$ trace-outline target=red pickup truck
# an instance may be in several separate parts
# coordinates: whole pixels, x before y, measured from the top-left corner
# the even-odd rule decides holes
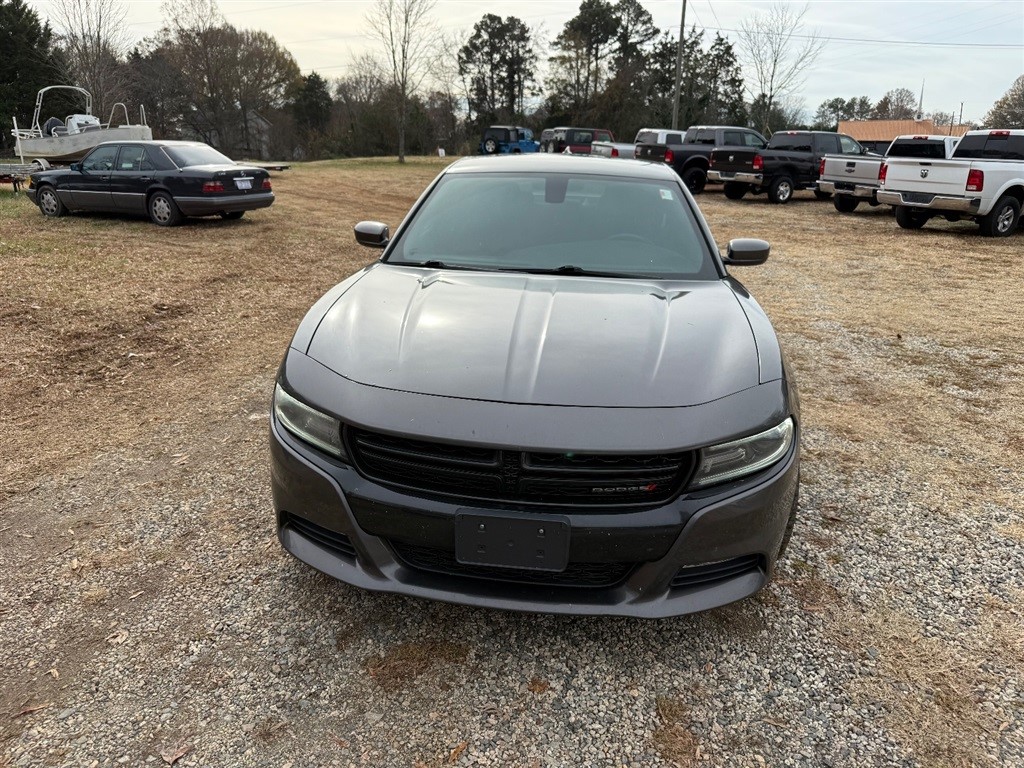
[[[567,148],[573,154],[591,154],[591,144],[596,141],[603,142],[613,142],[614,138],[610,130],[604,129],[565,127],[557,127],[545,149],[548,153],[560,153],[565,152]]]

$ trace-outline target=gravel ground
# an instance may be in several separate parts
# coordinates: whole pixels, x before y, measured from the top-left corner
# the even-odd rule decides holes
[[[840,217],[829,204],[802,199],[781,210],[760,200],[731,203],[711,190],[699,200],[721,241],[740,234],[762,235],[776,243],[769,265],[739,274],[774,318],[800,377],[804,412],[804,482],[799,523],[778,579],[756,597],[710,613],[664,621],[524,616],[359,592],[320,575],[282,553],[272,531],[266,452],[267,412],[273,374],[289,329],[325,286],[322,252],[306,286],[240,277],[253,303],[233,327],[250,329],[249,342],[172,344],[182,367],[152,365],[122,384],[75,389],[74,371],[48,375],[77,394],[55,406],[56,424],[16,409],[4,417],[4,456],[33,441],[55,452],[43,466],[26,457],[6,465],[0,540],[0,766],[524,766],[1024,766],[1024,483],[1021,478],[1024,360],[1015,298],[1024,274],[1020,240],[982,241],[968,224],[931,225],[920,233],[899,232],[883,210]],[[409,181],[386,203],[393,223],[436,169],[436,163],[396,171],[381,164],[303,166],[274,181],[282,199],[266,214],[274,227],[315,215],[299,203],[308,185],[400,173]],[[66,264],[37,257],[31,270],[6,266],[3,318],[39,296],[44,280],[73,280]],[[151,238],[184,237],[216,244],[224,230],[192,225],[170,235],[141,223],[77,217],[59,223]],[[194,313],[202,328],[226,313],[218,292],[199,302],[193,271],[166,265],[180,298],[211,307]],[[39,338],[3,323],[4,365]],[[0,209],[6,220],[38,228],[38,211],[9,199]],[[134,403],[149,401],[152,417],[129,429]],[[262,331],[262,301],[280,310]],[[200,399],[194,389],[205,364],[210,370]],[[238,269],[210,258],[210,274]],[[59,426],[75,450],[58,451]],[[31,370],[18,375],[42,398]],[[112,272],[106,290],[121,291]]]

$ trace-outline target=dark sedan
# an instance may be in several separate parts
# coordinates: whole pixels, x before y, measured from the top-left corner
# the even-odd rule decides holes
[[[538,155],[515,158],[466,159],[453,164],[434,181],[392,238],[385,224],[364,221],[354,228],[360,244],[383,249],[381,259],[333,288],[312,307],[294,335],[278,375],[271,418],[272,486],[279,538],[286,550],[319,570],[358,587],[473,605],[541,612],[661,617],[708,609],[749,596],[766,584],[794,526],[799,484],[799,410],[795,383],[766,314],[726,267],[765,262],[770,246],[761,240],[734,240],[723,259],[696,204],[668,166],[584,157]]]
[[[269,174],[261,168],[239,165],[204,143],[179,141],[134,141],[101,143],[80,161],[67,168],[32,173],[29,180],[28,194],[45,216],[58,217],[71,210],[118,212],[148,215],[155,224],[168,227],[178,224],[187,216],[219,215],[226,219],[239,219],[245,212],[270,206],[274,199]]]

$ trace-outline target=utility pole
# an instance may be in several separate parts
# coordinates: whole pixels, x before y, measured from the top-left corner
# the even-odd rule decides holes
[[[676,66],[674,96],[671,127],[674,131],[678,129],[679,104],[681,88],[682,62],[685,37],[686,0],[682,0],[682,5],[681,20],[677,53]]]

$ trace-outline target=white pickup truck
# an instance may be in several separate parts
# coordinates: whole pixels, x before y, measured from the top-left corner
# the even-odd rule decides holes
[[[685,131],[665,129],[642,128],[638,132],[633,144],[628,144],[613,142],[593,142],[591,149],[592,155],[624,159],[634,159],[636,145],[643,143],[667,144],[672,143],[682,143]]]
[[[833,204],[837,211],[847,213],[854,211],[862,201],[874,207],[879,204],[876,194],[880,187],[879,174],[884,159],[878,155],[844,155],[827,155],[821,160],[818,185],[820,191],[833,194]],[[903,135],[895,138],[886,150],[885,158],[905,157],[921,159],[948,159],[960,138],[940,135]]]
[[[967,218],[977,221],[984,236],[1005,237],[1014,233],[1018,227],[1024,196],[1024,130],[982,130],[965,133],[949,160],[928,160],[912,158],[895,158],[887,160],[880,171],[881,189],[876,193],[879,202],[895,206],[898,226],[907,229],[919,229],[933,216],[941,216],[952,221]]]

